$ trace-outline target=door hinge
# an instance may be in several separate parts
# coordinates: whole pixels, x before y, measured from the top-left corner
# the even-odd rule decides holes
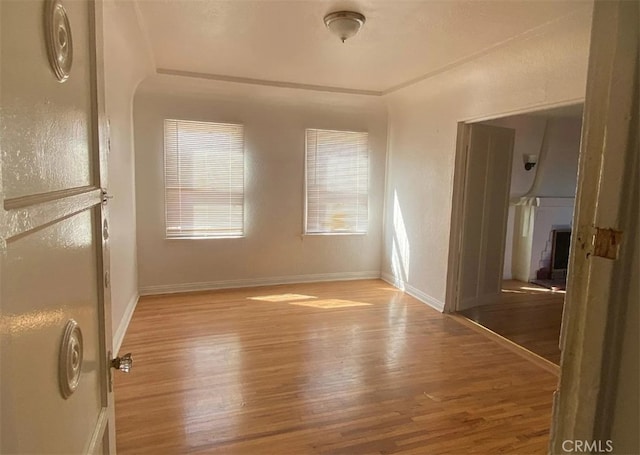
[[[623,232],[614,229],[608,228],[590,227],[590,235],[591,239],[590,246],[587,251],[587,257],[592,256],[600,257],[614,260],[618,259],[620,247],[622,240]]]
[[[107,189],[106,188],[102,188],[102,204],[105,205],[108,203],[108,200],[113,198],[113,196],[109,194]]]

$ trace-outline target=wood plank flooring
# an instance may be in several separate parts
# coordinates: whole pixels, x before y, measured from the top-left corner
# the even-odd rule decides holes
[[[221,453],[226,454],[449,454],[546,453],[555,376],[495,342],[379,280],[292,285],[141,298],[120,352],[133,352],[135,366],[130,374],[115,374],[117,446],[119,454]]]
[[[560,333],[565,292],[552,292],[548,289],[530,283],[526,283],[514,280],[503,281],[503,291],[500,297],[490,304],[473,308],[460,312],[464,316],[554,363],[559,366],[561,353],[558,346]]]

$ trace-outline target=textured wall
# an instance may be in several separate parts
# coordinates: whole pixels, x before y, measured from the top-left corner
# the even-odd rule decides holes
[[[578,158],[580,145],[582,118],[578,117],[547,117],[542,114],[512,116],[483,123],[515,129],[516,133],[513,161],[511,187],[511,197],[515,198],[525,195],[532,186],[534,177],[539,173],[538,182],[534,190],[529,196],[538,197],[574,197],[577,179]],[[539,162],[533,170],[525,171],[522,158],[522,154],[534,154],[539,156]],[[541,147],[546,125],[547,137],[546,152],[544,158],[541,157]]]
[[[383,273],[388,277],[395,276],[409,285],[420,297],[436,306],[444,305],[447,271],[457,123],[461,121],[480,120],[507,115],[546,105],[577,103],[584,99],[591,15],[591,5],[585,5],[577,13],[548,24],[465,63],[389,95],[389,159],[387,192],[386,196]]]
[[[135,99],[136,182],[139,284],[142,293],[147,293],[304,280],[336,279],[380,275],[382,215],[386,150],[386,110],[380,98],[337,94],[322,94],[289,89],[250,86],[167,76],[158,76],[142,83]],[[163,118],[242,123],[245,128],[245,237],[237,239],[165,240],[163,173]],[[369,231],[367,235],[321,236],[302,236],[303,210],[303,176],[305,128],[369,131],[370,161],[370,200]]]

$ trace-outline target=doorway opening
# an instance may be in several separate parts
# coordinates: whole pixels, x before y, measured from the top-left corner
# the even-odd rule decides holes
[[[566,285],[580,146],[583,104],[567,106],[460,125],[455,188],[452,233],[453,248],[449,263],[448,291],[451,296],[448,309],[517,344],[549,362],[559,366],[560,358],[559,341]]]

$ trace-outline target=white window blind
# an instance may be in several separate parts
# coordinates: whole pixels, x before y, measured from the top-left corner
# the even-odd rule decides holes
[[[368,133],[310,129],[306,129],[306,224],[305,233],[314,234],[366,233],[368,228],[368,200],[369,178],[368,149]]]
[[[166,119],[164,125],[166,238],[213,238],[242,236],[244,228],[244,142],[242,125]]]

